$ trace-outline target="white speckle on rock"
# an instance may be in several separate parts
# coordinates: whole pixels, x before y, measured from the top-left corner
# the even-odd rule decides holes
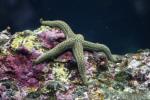
[[[128,68],[129,68],[133,69],[138,67],[143,63],[140,61],[138,61],[134,59],[135,60],[133,60],[129,63]]]
[[[142,66],[140,71],[142,74],[146,74],[149,70],[150,71],[150,69],[147,67],[149,66],[143,65],[145,66]]]

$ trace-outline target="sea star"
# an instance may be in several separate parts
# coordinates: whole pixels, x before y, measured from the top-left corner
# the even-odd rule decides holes
[[[58,20],[54,21],[43,21],[42,19],[41,23],[42,25],[46,25],[52,27],[57,27],[61,29],[64,33],[66,37],[66,40],[60,43],[53,48],[51,49],[47,52],[43,54],[36,59],[34,63],[37,64],[38,64],[50,59],[52,60],[53,59],[65,51],[69,49],[72,49],[72,51],[76,60],[78,67],[79,73],[84,84],[87,84],[86,69],[84,65],[84,50],[99,51],[101,51],[105,53],[109,60],[114,61],[116,61],[114,57],[112,56],[111,52],[108,47],[103,44],[88,42],[90,41],[85,41],[83,36],[80,34],[75,34],[67,23],[63,21]]]

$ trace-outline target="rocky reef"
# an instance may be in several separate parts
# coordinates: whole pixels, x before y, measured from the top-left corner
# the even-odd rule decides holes
[[[117,62],[111,61],[105,52],[94,51],[84,50],[84,64],[86,77],[88,81],[88,85],[85,85],[81,76],[81,73],[78,68],[78,63],[75,58],[72,51],[70,50],[65,51],[57,57],[52,60],[47,61],[39,64],[34,64],[35,60],[46,52],[54,48],[59,44],[63,42],[67,39],[65,32],[61,28],[42,25],[35,30],[25,30],[21,32],[17,32],[12,35],[10,28],[8,28],[0,33],[0,100],[149,100],[150,98],[150,49],[143,50],[139,50],[134,53],[129,53],[122,55],[117,55],[119,58]]]

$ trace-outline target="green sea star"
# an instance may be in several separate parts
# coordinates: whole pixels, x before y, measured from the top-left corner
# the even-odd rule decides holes
[[[66,22],[58,20],[54,21],[43,21],[42,19],[41,24],[44,25],[45,25],[53,27],[57,27],[61,29],[64,33],[66,36],[66,40],[60,43],[50,50],[37,58],[34,63],[37,64],[41,63],[47,60],[51,59],[51,60],[55,58],[59,55],[65,51],[69,49],[72,49],[72,51],[76,60],[78,67],[79,72],[82,80],[84,84],[87,84],[86,69],[84,63],[84,50],[99,51],[101,51],[105,53],[109,60],[114,61],[116,61],[114,57],[112,56],[111,52],[108,47],[103,44],[88,42],[90,41],[85,41],[83,36],[80,34],[74,34],[74,33],[70,27]]]

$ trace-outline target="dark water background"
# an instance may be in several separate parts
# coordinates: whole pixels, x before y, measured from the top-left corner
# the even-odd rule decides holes
[[[111,49],[113,53],[118,53],[122,54],[128,52],[134,52],[139,49],[144,48],[150,48],[150,0],[0,0],[0,30],[4,29],[9,25],[12,29],[13,32],[20,31],[27,29],[35,29],[40,26],[39,19],[41,18],[49,20],[55,20],[57,19],[66,21],[72,28],[76,33],[80,33],[84,35],[86,40],[102,43],[106,44]]]

